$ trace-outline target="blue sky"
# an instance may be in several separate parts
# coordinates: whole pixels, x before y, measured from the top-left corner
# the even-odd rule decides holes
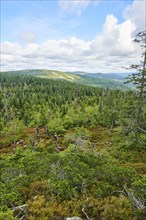
[[[23,31],[29,31],[33,32],[37,35],[36,42],[41,42],[45,40],[52,39],[59,39],[59,37],[68,38],[73,36],[80,38],[84,40],[89,40],[93,39],[96,35],[102,31],[102,26],[105,20],[107,14],[112,14],[118,18],[119,22],[121,22],[125,20],[123,16],[123,10],[133,1],[120,1],[122,0],[114,1],[106,1],[90,3],[88,7],[84,9],[79,16],[77,12],[71,13],[67,13],[61,9],[59,5],[59,1],[55,0],[41,1],[36,0],[36,1],[25,0],[25,1],[2,0],[1,15],[1,22],[2,26],[1,31],[2,31],[1,36],[2,41],[18,41],[19,33]]]
[[[129,63],[134,56],[135,51],[134,47],[130,42],[135,33],[141,28],[145,28],[144,16],[145,14],[145,0],[115,0],[113,1],[97,0],[32,0],[18,1],[9,0],[1,0],[1,19],[2,69],[8,69],[47,68],[64,70],[69,71],[75,70],[95,72],[112,72],[115,65],[110,65],[111,62],[117,62],[118,64],[122,54],[129,55]],[[103,61],[102,47],[105,53],[108,52],[108,57]],[[116,65],[115,67],[115,72],[121,70]],[[129,42],[124,44],[123,44],[122,40]],[[13,52],[13,47],[16,50]],[[113,48],[113,51],[111,47],[111,43]],[[101,61],[99,58],[101,54]],[[99,60],[99,64],[96,61]]]

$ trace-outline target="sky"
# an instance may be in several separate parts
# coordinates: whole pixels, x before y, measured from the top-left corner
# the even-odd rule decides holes
[[[126,67],[139,61],[141,52],[138,47],[133,41],[136,34],[140,31],[146,30],[146,0],[32,0],[0,0],[1,17],[0,22],[1,60],[0,67],[1,71],[28,69],[49,69],[65,71],[81,71],[95,73],[100,72],[104,73],[121,72],[127,71],[121,67]]]

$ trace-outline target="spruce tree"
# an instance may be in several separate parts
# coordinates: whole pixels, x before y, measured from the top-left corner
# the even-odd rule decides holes
[[[136,89],[136,98],[137,96],[136,108],[133,120],[134,124],[133,129],[133,131],[135,135],[135,143],[138,143],[139,139],[139,134],[142,132],[146,133],[146,122],[145,113],[146,95],[146,31],[142,31],[137,34],[135,40],[134,38],[134,42],[139,44],[142,50],[142,60],[140,60],[139,64],[132,64],[129,69],[134,70],[135,70],[135,73],[133,73],[127,77],[127,79],[126,83],[131,83],[131,82],[135,85]]]

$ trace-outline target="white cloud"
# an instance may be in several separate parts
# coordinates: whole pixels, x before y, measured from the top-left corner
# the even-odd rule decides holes
[[[80,15],[83,10],[86,9],[89,4],[95,5],[96,6],[99,2],[101,0],[58,0],[60,8],[65,12],[69,14],[77,13],[75,14]]]
[[[3,42],[1,47],[2,51],[2,55],[1,59],[2,69],[5,70],[36,68],[55,69],[69,71],[75,71],[104,72],[119,72],[126,71],[121,68],[123,66],[128,66],[133,63],[137,62],[139,59],[139,51],[136,47],[136,45],[132,42],[133,38],[133,33],[136,29],[137,25],[141,18],[131,19],[132,15],[135,9],[135,4],[133,3],[130,8],[125,11],[130,10],[129,15],[125,21],[121,23],[118,23],[118,19],[112,14],[107,16],[103,25],[103,29],[101,34],[97,35],[96,38],[90,41],[86,41],[72,37],[70,39],[50,40],[44,42],[40,44],[29,42],[22,46],[20,43]]]
[[[80,15],[82,10],[84,9],[89,5],[90,1],[91,0],[68,0],[70,1],[64,0],[59,0],[59,5],[61,9],[65,12],[69,14],[76,13],[79,15]]]
[[[146,30],[146,1],[144,0],[134,0],[132,4],[127,7],[124,13],[124,17],[128,20],[130,20],[135,26],[135,30],[133,34],[135,35],[136,34],[141,31]]]

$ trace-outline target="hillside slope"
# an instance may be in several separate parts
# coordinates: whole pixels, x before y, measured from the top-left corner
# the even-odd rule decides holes
[[[84,85],[88,85],[96,87],[104,88],[119,89],[123,90],[132,88],[132,86],[126,85],[124,83],[124,78],[120,76],[118,78],[117,74],[78,74],[78,72],[74,73],[70,73],[54,70],[41,70],[35,69],[37,70],[28,70],[12,71],[6,72],[4,73],[9,73],[23,75],[29,75],[44,78],[56,79],[60,79],[69,81]]]

